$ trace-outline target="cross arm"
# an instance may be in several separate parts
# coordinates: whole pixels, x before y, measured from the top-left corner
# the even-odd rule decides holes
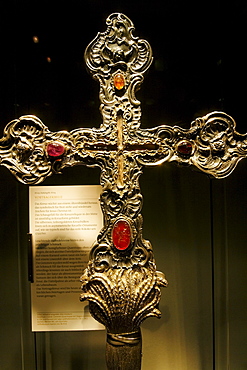
[[[40,183],[53,174],[61,173],[62,168],[78,165],[97,166],[100,162],[100,156],[98,152],[93,150],[95,145],[100,146],[102,141],[102,130],[94,128],[90,129],[82,128],[74,130],[70,132],[66,131],[51,132],[43,123],[40,119],[32,115],[25,115],[8,123],[4,129],[3,136],[0,140],[0,165],[7,167],[14,176],[21,182],[28,185]]]
[[[162,125],[151,129],[141,130],[139,135],[144,137],[146,142],[151,141],[156,144],[156,149],[143,156],[139,157],[138,160],[142,165],[157,165],[166,162],[174,162],[184,165],[191,165],[213,177],[220,179],[230,175],[237,165],[240,160],[247,157],[247,134],[240,134],[235,129],[236,125],[234,119],[225,113],[216,111],[209,114],[192,122],[189,129],[184,129],[177,126],[172,127],[167,125]]]

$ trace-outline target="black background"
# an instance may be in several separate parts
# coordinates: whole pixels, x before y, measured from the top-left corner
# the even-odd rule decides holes
[[[1,42],[0,121],[3,126],[16,115],[27,114],[36,114],[52,129],[62,128],[71,129],[77,127],[98,126],[101,119],[98,112],[98,87],[96,82],[92,82],[85,69],[83,55],[86,46],[96,35],[97,31],[105,31],[105,18],[113,12],[122,12],[132,20],[136,28],[135,35],[147,39],[153,47],[154,62],[137,97],[142,101],[143,117],[143,127],[152,127],[160,123],[177,124],[188,127],[192,120],[213,110],[223,110],[236,119],[239,132],[245,132],[245,91],[247,79],[246,68],[246,28],[247,6],[245,1],[226,2],[216,1],[197,2],[165,1],[140,2],[136,1],[81,1],[75,0],[70,2],[17,0],[4,3],[1,15]],[[33,41],[33,35],[40,39],[36,45]]]

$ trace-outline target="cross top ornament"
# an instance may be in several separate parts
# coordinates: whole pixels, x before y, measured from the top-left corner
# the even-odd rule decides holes
[[[88,300],[92,316],[107,328],[106,361],[108,370],[137,370],[141,368],[141,339],[140,324],[150,316],[159,317],[160,288],[168,285],[163,273],[157,271],[151,244],[142,237],[142,197],[138,180],[144,166],[153,166],[172,161],[180,164],[191,165],[215,178],[224,178],[232,172],[239,161],[247,156],[247,134],[243,135],[235,131],[235,121],[224,112],[214,112],[195,120],[188,129],[163,125],[149,129],[141,129],[141,106],[135,95],[144,78],[144,74],[150,66],[153,60],[151,47],[148,42],[133,35],[134,27],[130,19],[121,13],[113,13],[106,20],[107,27],[105,32],[100,32],[85,50],[85,60],[88,70],[100,85],[100,109],[103,121],[99,128],[81,128],[70,131],[51,132],[37,117],[30,115],[23,116],[10,122],[5,128],[0,144],[0,164],[7,167],[21,183],[30,185],[40,183],[50,175],[60,173],[66,167],[82,165],[101,168],[100,182],[102,189],[100,200],[103,216],[104,224],[91,250],[88,265],[81,278],[82,286],[81,301]]]

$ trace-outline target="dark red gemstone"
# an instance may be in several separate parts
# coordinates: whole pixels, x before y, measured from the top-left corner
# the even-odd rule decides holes
[[[179,154],[183,155],[187,155],[188,156],[192,154],[193,146],[192,148],[192,143],[186,140],[182,140],[184,141],[179,142],[177,146],[177,150]]]
[[[46,148],[47,154],[51,157],[59,157],[64,154],[65,150],[65,148],[61,143],[53,142],[54,143],[49,143]]]
[[[131,231],[130,226],[128,222],[124,220],[119,220],[114,224],[112,234],[112,238],[114,246],[119,250],[125,250],[129,247],[131,240]]]

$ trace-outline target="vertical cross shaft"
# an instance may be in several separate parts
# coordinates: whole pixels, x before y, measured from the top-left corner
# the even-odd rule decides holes
[[[160,288],[168,285],[163,273],[157,271],[150,242],[142,238],[142,196],[140,191],[139,180],[143,166],[151,166],[173,161],[181,164],[190,165],[216,178],[223,178],[231,173],[239,161],[247,156],[247,135],[241,135],[235,131],[235,121],[223,112],[214,112],[194,121],[189,129],[164,125],[145,130],[140,128],[141,114],[140,102],[136,99],[135,94],[143,80],[143,76],[152,61],[152,52],[149,44],[145,41],[133,36],[134,25],[127,17],[119,13],[114,13],[107,18],[107,28],[105,32],[99,33],[86,49],[85,58],[89,71],[100,84],[100,97],[103,122],[99,128],[52,132],[35,116],[24,116],[7,124],[0,142],[0,164],[5,166],[15,175],[18,180],[26,184],[37,184],[54,173],[59,173],[65,167],[78,165],[97,166],[101,169],[100,183],[102,187],[101,204],[104,220],[104,224],[91,251],[88,265],[81,278],[82,284],[81,300],[88,300],[91,313],[95,319],[105,325],[107,332],[107,365],[109,370],[137,370],[141,368],[141,343],[140,324],[149,316],[159,317]]]
[[[124,147],[123,144],[123,118],[121,114],[118,114],[117,117],[117,140],[118,160],[118,178],[117,183],[119,188],[123,188],[124,184],[124,178],[123,174],[124,170],[124,162],[123,151]]]

